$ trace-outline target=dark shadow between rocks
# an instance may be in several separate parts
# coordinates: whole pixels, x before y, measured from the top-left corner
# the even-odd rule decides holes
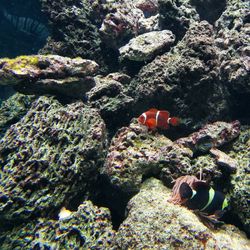
[[[219,18],[225,9],[226,7],[226,0],[216,1],[218,0],[191,0],[191,4],[196,7],[195,8],[199,15],[201,20],[205,20],[212,24]]]

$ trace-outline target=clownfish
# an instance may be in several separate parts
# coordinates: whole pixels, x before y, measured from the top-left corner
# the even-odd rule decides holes
[[[216,191],[205,182],[203,181],[197,181],[192,184],[192,189],[189,184],[185,182],[182,183],[180,187],[180,195],[182,199],[187,199],[185,203],[184,204],[185,206],[192,210],[198,210],[208,215],[214,215],[218,218],[220,218],[228,207],[229,206],[228,202],[223,193]]]
[[[160,128],[164,129],[168,129],[170,124],[173,126],[178,126],[180,123],[180,119],[176,117],[170,117],[170,113],[168,111],[162,110],[158,110],[154,108],[151,109],[145,112],[138,117],[138,122],[146,126],[150,129]]]

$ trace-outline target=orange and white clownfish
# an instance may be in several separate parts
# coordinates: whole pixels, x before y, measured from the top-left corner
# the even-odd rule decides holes
[[[151,109],[145,112],[138,117],[138,122],[146,126],[150,129],[160,128],[164,129],[168,129],[170,124],[173,126],[178,126],[180,123],[180,119],[176,117],[170,117],[170,113],[168,111],[162,110],[158,110],[154,108]]]

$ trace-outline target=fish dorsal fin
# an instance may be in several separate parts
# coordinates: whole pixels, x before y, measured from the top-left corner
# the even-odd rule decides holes
[[[158,112],[158,110],[156,108],[152,108],[147,111],[154,112]]]
[[[208,183],[204,181],[197,181],[192,184],[193,189],[197,191],[198,189],[202,190],[200,189],[209,190],[210,188],[210,187]]]

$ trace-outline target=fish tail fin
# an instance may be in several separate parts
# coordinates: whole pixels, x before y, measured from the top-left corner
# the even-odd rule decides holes
[[[172,117],[172,119],[171,117],[169,123],[173,126],[178,126],[179,125],[181,121],[180,122],[180,118],[176,117]]]
[[[181,198],[184,199],[188,199],[192,197],[193,193],[193,191],[189,185],[185,182],[184,181],[181,185],[179,190]]]

